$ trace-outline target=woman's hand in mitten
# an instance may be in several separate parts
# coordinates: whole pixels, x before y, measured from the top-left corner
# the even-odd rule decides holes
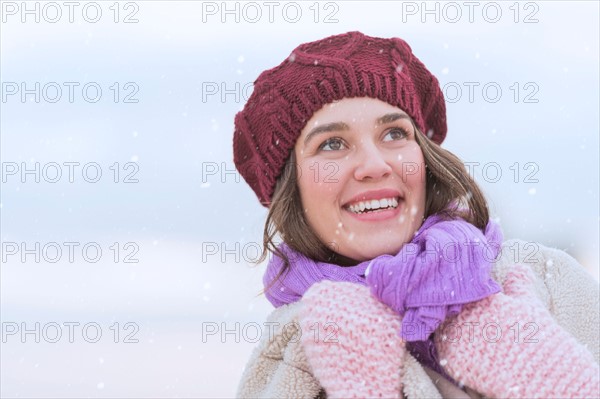
[[[400,328],[400,317],[389,308],[373,297],[367,287],[352,283],[323,281],[312,286],[304,295],[302,300],[303,306],[300,316],[300,323],[302,331],[301,341],[314,375],[325,390],[329,398],[373,398],[377,397],[396,398],[402,397],[400,376],[405,354],[405,344],[397,334]]]
[[[516,265],[509,274],[501,292],[465,306],[459,315],[446,321],[435,333],[436,343],[442,364],[452,377],[488,397],[519,398],[588,398],[600,396],[600,370],[591,353],[569,333],[559,325],[535,294],[533,288],[533,274],[526,266]]]

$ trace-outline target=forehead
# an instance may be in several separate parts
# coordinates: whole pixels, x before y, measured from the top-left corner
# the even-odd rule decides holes
[[[382,116],[391,113],[397,113],[406,114],[403,110],[381,100],[367,97],[362,97],[358,98],[345,98],[325,105],[311,117],[303,131],[309,130],[322,124],[336,122],[344,122],[348,124],[364,122],[374,122]]]

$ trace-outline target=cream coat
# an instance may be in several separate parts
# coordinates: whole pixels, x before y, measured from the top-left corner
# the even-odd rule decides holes
[[[573,335],[590,350],[598,363],[600,356],[600,294],[599,285],[574,258],[562,251],[519,240],[509,240],[502,245],[502,253],[493,270],[493,278],[502,285],[511,266],[518,263],[530,266],[537,277],[535,284],[536,293],[556,319],[559,324]],[[271,339],[267,336],[255,348],[247,364],[238,387],[237,398],[326,398],[325,394],[312,374],[298,336],[299,327],[297,320],[302,301],[276,308],[269,316],[267,322],[271,322],[274,327]],[[440,393],[417,361],[407,352],[402,378],[404,389],[404,396],[409,399],[418,398],[441,398]]]

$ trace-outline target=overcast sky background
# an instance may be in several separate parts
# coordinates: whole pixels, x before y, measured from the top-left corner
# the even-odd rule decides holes
[[[112,2],[97,2],[102,14],[94,24],[96,6],[78,3],[70,23],[67,7],[58,2],[63,17],[55,24],[56,9],[39,1],[40,21],[21,11],[21,2],[2,2],[0,79],[2,83],[0,156],[2,160],[1,223],[2,256],[0,309],[3,328],[0,395],[9,397],[231,397],[254,343],[255,329],[245,327],[263,323],[272,306],[260,295],[263,266],[251,267],[266,214],[247,185],[233,172],[232,151],[233,115],[242,108],[258,73],[279,64],[298,44],[355,29],[372,36],[404,38],[445,89],[449,131],[444,147],[476,166],[474,176],[490,200],[492,215],[499,219],[506,238],[519,238],[567,250],[598,279],[599,205],[599,11],[597,2],[480,2],[470,17],[466,3],[427,3],[433,14],[423,14],[422,2],[276,2],[270,18],[267,3],[227,3],[231,13],[222,13],[222,2],[146,1],[119,3],[119,16]],[[101,327],[102,337],[97,343],[87,343],[80,328],[91,321]],[[7,334],[15,326],[34,329],[36,321],[47,328],[37,344],[34,335]],[[103,254],[95,264],[83,258],[81,247],[96,242]],[[40,244],[40,261],[13,251],[12,242],[30,249]],[[20,167],[34,168],[36,161],[45,172],[36,183],[32,174],[21,177]],[[39,104],[31,93],[21,100],[22,82],[30,90],[40,81]],[[96,163],[103,174],[96,184],[82,178],[82,166],[93,179]],[[71,344],[64,322],[80,322]],[[56,335],[50,322],[64,326],[58,343],[47,342]],[[71,263],[64,242],[79,242]],[[79,162],[71,184],[65,162]],[[62,178],[54,184],[44,180],[55,178],[54,163],[61,165]],[[54,264],[55,248],[45,244],[60,243],[63,254]],[[52,104],[56,91],[53,81],[62,87],[62,98]],[[72,103],[65,82],[75,83]],[[81,87],[91,82],[87,101]],[[92,104],[96,85],[103,94]],[[220,330],[212,336],[205,333],[216,325]],[[124,343],[128,334],[139,343]],[[471,99],[467,85],[476,85]],[[497,86],[503,91],[494,103]],[[223,327],[235,333],[222,334]]]

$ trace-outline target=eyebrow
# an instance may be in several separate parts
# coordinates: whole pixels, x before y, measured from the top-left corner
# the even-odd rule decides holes
[[[317,127],[310,131],[310,133],[305,137],[304,142],[305,144],[309,142],[310,139],[316,135],[328,132],[349,130],[349,126],[343,122],[335,122],[333,123],[325,124]]]
[[[350,130],[349,126],[343,122],[334,122],[319,126],[310,131],[307,135],[304,140],[304,144],[308,143],[311,138],[317,135],[328,132]],[[410,119],[409,115],[402,113],[389,113],[391,114],[386,114],[376,119],[376,124],[379,125],[391,123],[397,120],[402,119]]]
[[[410,121],[410,117],[406,114],[402,113],[391,113],[383,116],[377,119],[377,121],[376,121],[378,125],[390,123],[400,119],[409,119]]]

